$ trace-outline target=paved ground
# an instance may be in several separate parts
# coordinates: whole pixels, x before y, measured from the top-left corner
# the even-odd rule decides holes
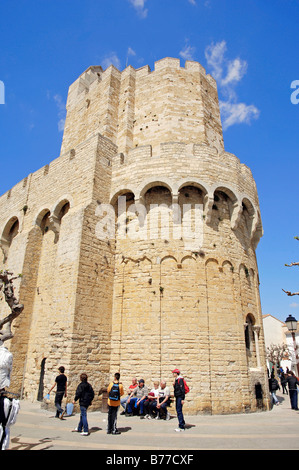
[[[174,413],[169,421],[143,420],[137,417],[118,416],[118,426],[122,435],[106,435],[107,414],[99,412],[88,413],[88,418],[90,429],[90,435],[85,437],[71,431],[75,428],[78,422],[79,414],[60,420],[55,418],[53,412],[42,409],[39,404],[22,401],[17,423],[11,427],[10,450],[78,450],[137,451],[147,450],[154,452],[183,450],[189,452],[193,450],[299,450],[299,411],[290,410],[289,396],[278,394],[281,404],[269,412],[262,412],[251,414],[216,416],[184,416],[188,427],[184,433],[177,433],[173,431],[177,426],[177,420]]]

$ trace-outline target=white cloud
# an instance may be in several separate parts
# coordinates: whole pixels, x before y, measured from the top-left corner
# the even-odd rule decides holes
[[[215,44],[213,43],[205,48],[205,55],[208,65],[212,68],[211,72],[215,79],[215,80],[220,81],[222,78],[223,72],[223,68],[224,56],[227,49],[225,40],[221,42]]]
[[[148,11],[148,9],[145,9],[145,4],[147,0],[129,0],[129,1],[136,11],[141,18],[146,18]]]
[[[253,119],[257,119],[260,113],[258,109],[253,105],[247,105],[244,103],[236,103],[220,101],[220,110],[222,118],[223,124],[223,130],[227,130],[231,126],[235,124],[245,123],[250,124]]]
[[[207,63],[211,68],[211,72],[218,84],[220,92],[226,100],[224,101],[220,101],[220,108],[224,130],[235,124],[245,123],[250,124],[253,119],[257,119],[260,113],[256,106],[238,102],[238,98],[235,88],[245,75],[247,73],[248,65],[246,61],[242,60],[238,57],[232,60],[228,60],[226,57],[227,47],[226,41],[222,41],[215,44],[213,43],[206,48],[205,55]]]
[[[294,302],[290,304],[290,307],[293,308],[298,308],[299,306],[299,304],[295,302]]]
[[[185,60],[194,60],[194,56],[196,49],[196,48],[191,46],[187,44],[186,43],[184,47],[179,53],[179,55]]]
[[[231,61],[228,64],[226,77],[222,80],[222,85],[228,85],[230,84],[239,82],[247,72],[247,65],[246,61],[243,61],[238,58]]]
[[[196,1],[194,0],[188,0],[190,4],[191,4],[195,6],[196,5]]]
[[[53,98],[56,104],[58,111],[58,128],[59,132],[63,132],[64,130],[66,115],[66,107],[65,103],[62,98],[59,94],[55,94]]]
[[[104,70],[110,66],[110,65],[114,65],[116,68],[120,70],[121,66],[121,62],[116,53],[114,52],[113,52],[108,55],[102,60],[101,64]]]
[[[130,47],[128,47],[127,55],[130,56],[136,56],[136,52]]]

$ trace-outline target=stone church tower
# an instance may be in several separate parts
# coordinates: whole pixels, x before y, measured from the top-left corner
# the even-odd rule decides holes
[[[70,86],[67,103],[67,114],[60,157],[27,177],[0,198],[0,268],[23,274],[18,286],[20,299],[26,307],[16,323],[14,336],[9,346],[14,356],[13,385],[26,399],[39,399],[53,382],[58,366],[65,365],[71,394],[77,385],[79,374],[85,370],[96,391],[104,386],[114,372],[120,371],[124,386],[129,385],[133,376],[144,378],[149,387],[155,379],[164,379],[172,386],[172,368],[179,368],[187,380],[191,390],[186,399],[185,411],[191,413],[225,413],[254,411],[256,407],[255,386],[260,383],[264,391],[264,406],[268,407],[267,376],[259,290],[259,281],[255,250],[263,231],[256,186],[250,170],[234,155],[224,150],[216,83],[198,62],[188,61],[181,68],[179,59],[166,58],[156,62],[153,72],[146,66],[136,70],[130,66],[121,72],[112,65],[104,71],[98,66],[90,67]],[[0,304],[1,316],[6,312],[3,300]],[[100,405],[98,397],[94,403]]]

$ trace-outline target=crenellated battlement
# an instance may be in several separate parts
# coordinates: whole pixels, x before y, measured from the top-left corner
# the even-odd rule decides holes
[[[137,69],[129,66],[121,72],[111,64],[104,72],[100,66],[91,66],[70,86],[67,103],[67,115],[61,153],[64,153],[84,140],[90,135],[97,132],[108,138],[118,146],[120,152],[127,153],[135,147],[150,144],[154,148],[164,141],[201,142],[216,147],[219,151],[223,150],[223,139],[218,100],[216,82],[198,62],[186,61],[185,67],[181,67],[179,59],[166,58],[156,61],[153,72],[148,65]]]

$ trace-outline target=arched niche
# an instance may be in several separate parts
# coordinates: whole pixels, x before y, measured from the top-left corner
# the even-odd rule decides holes
[[[10,247],[14,238],[19,234],[19,230],[20,226],[18,217],[16,216],[12,216],[8,221],[5,225],[5,226],[0,239],[0,246],[2,250],[4,257],[3,263],[4,262],[5,263],[7,259],[9,250]]]

